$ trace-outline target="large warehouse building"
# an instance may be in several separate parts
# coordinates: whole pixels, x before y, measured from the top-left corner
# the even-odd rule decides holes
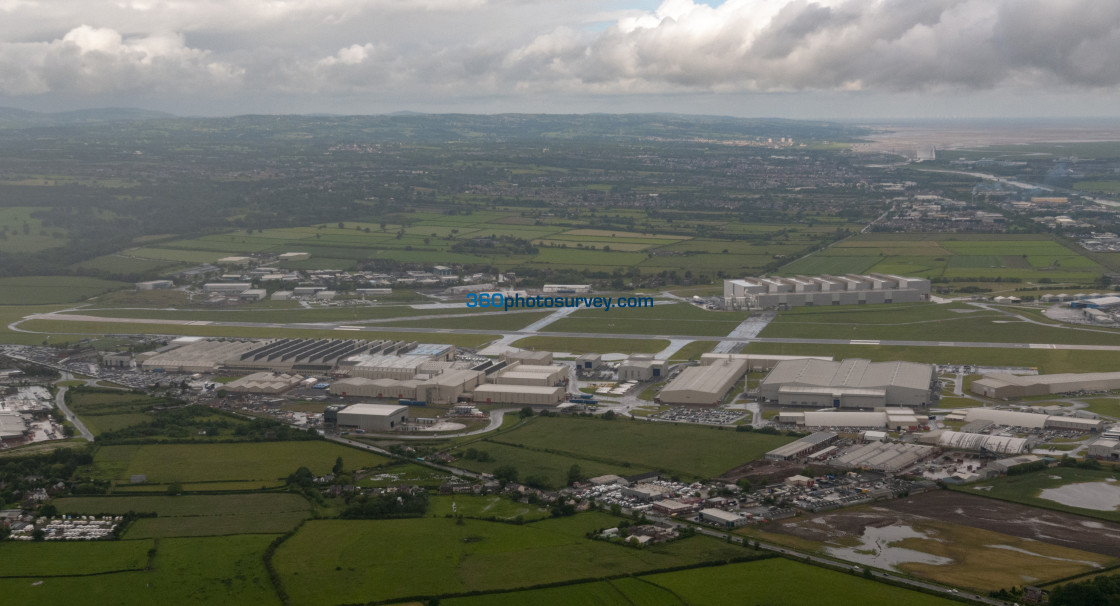
[[[1046,395],[1079,391],[1105,391],[1120,389],[1120,372],[1070,373],[1022,376],[1003,373],[986,374],[983,378],[973,382],[971,388],[972,392],[988,398],[1003,399],[1014,399],[1039,395]]]
[[[946,420],[963,420],[970,424],[980,421],[987,421],[999,426],[1016,427],[1031,429],[1067,429],[1079,431],[1093,432],[1105,430],[1107,423],[1099,418],[1040,414],[1036,413],[996,409],[992,408],[970,408],[955,410],[946,416]]]
[[[731,389],[747,372],[748,364],[747,360],[724,359],[726,360],[714,360],[712,364],[686,368],[680,374],[661,390],[659,397],[660,402],[671,405],[714,406],[718,405]]]
[[[929,301],[930,281],[925,279],[882,274],[859,275],[849,274],[844,276],[823,275],[818,277],[799,276],[788,278],[777,277],[732,279],[724,281],[724,303],[730,309],[764,309],[778,307],[849,305]]]
[[[887,408],[872,412],[844,411],[811,411],[799,412],[783,411],[779,413],[778,422],[784,424],[791,424],[811,428],[861,428],[903,430],[916,430],[924,424],[910,408]]]
[[[936,443],[939,447],[947,449],[976,451],[1000,454],[1020,454],[1027,451],[1031,445],[1029,439],[1010,436],[1006,436],[966,433],[947,430],[931,432],[922,437],[921,441],[925,443]]]
[[[864,359],[850,359],[839,362],[810,359],[780,361],[761,382],[758,388],[759,398],[783,406],[796,406],[846,408],[878,408],[889,406],[924,407],[932,403],[937,392],[936,376],[932,365],[897,361],[873,363]]]
[[[408,415],[408,407],[396,405],[368,404],[354,404],[337,412],[337,424],[339,428],[352,428],[372,432],[386,432],[399,429],[406,424]]]
[[[832,356],[808,356],[761,354],[721,353],[703,353],[700,360],[701,365],[709,365],[719,360],[746,360],[749,372],[762,372],[769,371],[781,361],[811,359],[826,361],[833,361]]]
[[[528,365],[521,363],[515,363],[498,372],[491,380],[496,384],[554,386],[562,384],[569,374],[569,367],[561,365]]]
[[[494,403],[515,405],[544,406],[553,406],[564,400],[567,391],[562,387],[485,384],[474,389],[472,398],[477,403]]]

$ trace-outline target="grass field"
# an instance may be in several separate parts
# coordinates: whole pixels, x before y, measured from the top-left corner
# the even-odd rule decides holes
[[[33,336],[36,343],[43,341],[50,335],[64,335],[55,338],[54,342],[79,339],[76,335],[145,335],[156,334],[215,337],[274,338],[340,338],[374,340],[407,340],[416,339],[420,336],[427,340],[473,348],[492,341],[494,337],[489,335],[457,334],[448,329],[437,334],[426,333],[422,331],[412,332],[341,331],[330,329],[294,329],[263,326],[251,327],[179,324],[146,324],[121,322],[77,321],[60,319],[36,319],[22,322],[19,328],[39,333]]]
[[[606,421],[597,418],[539,417],[495,438],[487,438],[475,445],[481,451],[496,443],[521,452],[491,452],[498,463],[493,464],[462,460],[456,464],[487,472],[502,464],[514,464],[523,477],[539,469],[540,461],[530,468],[532,457],[540,457],[552,463],[551,476],[555,482],[564,483],[564,475],[573,462],[581,464],[598,463],[629,469],[633,473],[651,470],[660,470],[686,478],[707,478],[714,477],[736,466],[761,457],[766,452],[793,440],[789,437],[741,432],[676,423],[660,423],[623,419]],[[593,475],[591,469],[584,469],[584,474]],[[520,456],[524,463],[517,465]]]
[[[140,550],[140,564],[143,568],[148,549],[156,546],[151,569],[89,576],[44,577],[41,573],[34,578],[6,578],[0,572],[0,593],[7,604],[71,604],[145,606],[155,603],[172,606],[202,603],[235,606],[246,604],[279,605],[280,601],[269,580],[261,555],[273,538],[269,535],[243,535],[227,537],[193,538],[87,543],[0,543],[0,553],[11,549],[4,559],[6,563],[19,558],[24,566],[45,566],[52,571],[64,564],[71,574],[89,564],[70,555],[72,549],[106,545],[121,549]]]
[[[1120,419],[1120,398],[1112,397],[1102,397],[1098,398],[1092,398],[1084,400],[1089,405],[1088,410],[1107,417],[1115,419]]]
[[[588,353],[657,353],[669,346],[670,341],[666,339],[603,339],[599,338],[534,336],[525,338],[515,341],[512,345],[520,348],[577,354]]]
[[[741,606],[745,604],[813,604],[826,603],[839,606],[892,606],[899,604],[918,606],[947,606],[958,602],[875,582],[851,575],[780,558],[724,565],[553,588],[447,599],[440,602],[449,606],[511,606],[525,604],[563,604],[609,606],[686,606],[692,604],[711,606]]]
[[[155,546],[149,539],[138,541],[42,542],[23,543],[10,541],[0,542],[0,559],[4,564],[0,569],[0,577],[45,577],[98,574],[130,570],[142,570],[146,564],[148,551]]]
[[[1068,506],[1049,499],[1043,499],[1038,496],[1042,490],[1075,483],[1092,482],[1103,482],[1109,479],[1115,480],[1120,474],[1111,470],[1091,470],[1063,467],[1056,467],[1026,474],[1007,476],[969,485],[950,487],[956,491],[1082,515],[1120,523],[1120,510],[1105,511]]]
[[[32,207],[13,206],[0,208],[0,231],[3,235],[0,239],[0,253],[23,252],[27,253],[36,252],[65,245],[67,241],[67,230],[59,227],[44,228],[42,221],[31,214],[37,211],[43,211],[48,209]]]
[[[80,276],[29,276],[0,278],[0,305],[36,305],[58,303],[73,303],[114,290],[120,289],[131,285],[125,283]]]
[[[520,518],[526,521],[548,518],[550,514],[548,509],[513,501],[496,495],[483,496],[457,495],[453,496],[431,496],[429,502],[428,513],[437,516],[443,516],[449,514],[455,514],[473,518],[485,518],[494,517],[500,520],[512,520]]]
[[[1051,327],[1025,322],[999,312],[980,309],[963,303],[941,304],[913,304],[840,307],[802,307],[780,313],[759,335],[765,338],[807,338],[962,341],[1008,343],[1120,344],[1120,332],[1087,331],[1055,326]]]
[[[580,310],[548,326],[548,331],[567,332],[585,332],[615,334],[677,334],[701,336],[725,336],[751,314],[744,312],[719,312],[704,310],[687,303],[675,303],[644,308],[629,308],[605,310],[599,309]]]
[[[1029,281],[1047,278],[1056,281],[1090,282],[1106,271],[1100,265],[1045,235],[910,233],[905,234],[873,233],[848,239],[782,267],[779,273],[783,275],[808,275],[876,272],[933,278],[961,278],[984,282],[999,278],[1015,278]]]
[[[983,366],[1007,366],[1009,355],[1013,355],[1015,365],[1039,368],[1040,373],[1110,372],[1120,370],[1120,362],[1114,352],[1104,351],[1019,348],[1012,350],[997,348],[939,347],[863,345],[844,345],[751,343],[744,348],[744,353],[763,353],[787,355],[830,355],[837,359],[852,358],[865,358],[875,361],[887,361],[900,360],[938,364],[971,364]]]
[[[619,519],[601,514],[587,513],[568,518],[550,519],[520,526],[469,519],[461,526],[446,518],[407,519],[391,521],[313,521],[306,524],[277,551],[273,561],[293,605],[350,603],[477,590],[510,589],[529,585],[634,572],[703,561],[719,561],[752,553],[748,550],[701,536],[639,550],[584,538],[586,531],[614,526]]]
[[[710,352],[718,343],[715,341],[696,341],[686,345],[670,356],[671,361],[683,361],[693,359],[699,359],[702,354]]]
[[[295,512],[305,513],[310,511],[310,504],[300,495],[288,493],[255,493],[236,495],[128,496],[69,497],[51,501],[62,514],[123,514],[130,511],[141,512],[155,512],[161,517],[183,517],[237,515],[241,514],[266,516],[274,513]]]
[[[145,474],[149,483],[245,482],[258,486],[275,486],[302,465],[319,474],[327,473],[340,455],[349,469],[372,467],[386,463],[389,458],[323,441],[303,441],[298,442],[265,442],[259,443],[143,445],[133,446],[106,446],[98,448],[94,460],[94,476],[104,479],[118,480],[127,485],[129,477],[136,474]]]

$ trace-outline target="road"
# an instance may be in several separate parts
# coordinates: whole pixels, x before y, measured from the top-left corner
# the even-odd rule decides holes
[[[81,437],[90,442],[94,441],[94,436],[84,425],[81,421],[67,406],[65,402],[65,395],[68,390],[66,386],[60,386],[56,395],[55,402],[57,406],[63,413],[68,421],[74,426],[81,436]],[[74,379],[73,375],[63,372],[61,381],[68,381]]]
[[[366,443],[348,439],[337,435],[322,433],[321,431],[321,435],[328,440],[360,449],[380,454],[394,458],[399,458],[408,461],[412,460],[392,453],[387,450]],[[463,477],[477,479],[488,479],[483,474],[477,473],[424,460],[418,459],[414,462],[452,474],[458,477]]]

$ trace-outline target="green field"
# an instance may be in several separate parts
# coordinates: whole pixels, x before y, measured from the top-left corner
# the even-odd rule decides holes
[[[544,589],[448,599],[440,602],[449,606],[511,606],[523,604],[559,604],[615,606],[682,606],[702,604],[706,606],[740,606],[746,604],[826,604],[840,606],[938,606],[958,603],[951,600],[878,583],[852,575],[807,565],[787,559],[776,558],[759,561],[732,564]]]
[[[971,364],[985,366],[1007,366],[1009,354],[1013,356],[1015,365],[1038,368],[1041,374],[1120,371],[1120,363],[1115,352],[1104,351],[1019,348],[1012,350],[999,348],[939,347],[863,345],[794,344],[786,343],[751,343],[744,348],[744,353],[762,353],[786,355],[832,356],[836,359],[853,358],[865,358],[874,361],[891,361],[900,360],[938,364]]]
[[[518,502],[496,495],[481,496],[457,495],[453,496],[431,496],[429,502],[428,513],[435,516],[454,515],[461,515],[472,518],[488,518],[493,517],[499,520],[514,520],[519,518],[528,521],[546,518],[550,516],[549,509]]]
[[[515,341],[512,345],[519,348],[576,354],[589,353],[657,353],[669,346],[670,341],[666,339],[605,339],[590,337],[559,337],[537,336],[528,337]]]
[[[612,334],[673,334],[703,336],[725,336],[749,316],[749,312],[720,312],[704,310],[688,303],[674,303],[642,308],[613,308],[609,310],[597,309],[580,310],[549,325],[546,330],[561,332],[586,332]]]
[[[37,211],[46,211],[50,209],[20,206],[0,208],[0,253],[27,253],[36,252],[65,245],[68,241],[66,229],[55,227],[45,228],[40,219],[31,215]]]
[[[538,417],[512,430],[474,444],[480,450],[489,450],[492,444],[503,446],[509,451],[496,450],[490,454],[496,459],[494,463],[460,460],[455,464],[479,471],[492,471],[497,466],[511,464],[518,468],[522,478],[533,473],[545,473],[558,485],[566,483],[564,475],[573,462],[584,467],[596,462],[636,473],[657,469],[684,478],[711,478],[742,464],[759,458],[766,452],[795,439],[790,437],[741,432],[678,423],[660,423],[623,419],[607,421],[596,418]],[[585,475],[595,475],[595,470],[583,469]]]
[[[236,606],[247,604],[277,605],[281,603],[270,582],[261,555],[273,538],[269,535],[245,535],[228,537],[192,538],[86,543],[0,543],[0,554],[4,554],[5,568],[0,574],[0,595],[7,604],[71,604],[145,606],[155,603],[167,605],[208,604]],[[86,561],[96,557],[90,547],[111,546],[115,549],[139,552],[139,571],[98,574],[86,571],[99,563]],[[9,564],[16,560],[33,578],[11,578]],[[155,546],[150,569],[144,569],[148,550]],[[82,576],[47,576],[51,574],[77,574]],[[126,563],[137,561],[134,554]]]
[[[1120,419],[1120,398],[1111,397],[1107,398],[1095,398],[1085,399],[1084,402],[1088,403],[1088,410],[1095,413],[1114,419]]]
[[[784,266],[779,273],[784,276],[875,272],[932,278],[957,278],[985,282],[1010,278],[1029,281],[1047,278],[1057,282],[1069,281],[1088,283],[1107,271],[1095,262],[1046,235],[911,233],[902,234],[872,233],[848,239]]]
[[[308,522],[278,549],[273,561],[293,605],[354,603],[479,590],[511,589],[535,584],[614,575],[705,561],[719,561],[751,555],[752,551],[701,536],[639,550],[584,538],[585,531],[615,526],[619,519],[601,514],[585,513],[568,518],[550,519],[520,526],[469,519],[463,526],[444,518],[405,519],[390,521],[352,521],[328,520]]]
[[[1113,511],[1106,511],[1068,506],[1049,499],[1043,499],[1038,496],[1042,490],[1060,487],[1069,484],[1089,482],[1103,482],[1117,479],[1120,474],[1112,470],[1092,470],[1064,467],[1057,467],[1020,475],[1007,476],[968,485],[950,487],[957,491],[1044,508],[1057,510],[1116,522],[1120,522],[1120,508]]]
[[[275,486],[302,465],[319,474],[328,473],[337,457],[342,456],[348,469],[372,467],[386,463],[389,459],[375,454],[323,441],[277,442],[210,444],[189,444],[104,446],[97,449],[93,465],[95,477],[114,480],[126,485],[131,475],[146,474],[148,483],[159,484],[174,482],[192,483],[209,482],[242,482],[258,486]]]
[[[48,542],[31,542],[25,543],[10,541],[0,542],[0,559],[4,564],[0,569],[0,577],[47,577],[101,574],[111,572],[145,569],[148,551],[155,546],[151,540],[136,541]]]
[[[1044,343],[1112,345],[1120,343],[1120,332],[1078,330],[1060,326],[1049,320],[1042,320],[1055,326],[1045,326],[1023,321],[998,311],[981,309],[964,303],[939,304],[913,304],[829,307],[803,307],[781,312],[758,336],[765,338],[800,338],[910,340],[1012,343]]]
[[[708,353],[717,345],[717,341],[696,341],[686,345],[670,356],[672,361],[683,361],[693,359],[699,359],[702,354]]]
[[[300,495],[287,493],[254,493],[237,495],[128,496],[69,497],[51,501],[62,514],[122,514],[132,511],[143,513],[154,512],[163,517],[221,516],[226,515],[257,515],[266,516],[274,513],[293,512],[310,512],[310,504]]]
[[[27,276],[0,278],[0,305],[35,305],[57,303],[73,303],[114,290],[130,286],[125,283],[80,276]]]

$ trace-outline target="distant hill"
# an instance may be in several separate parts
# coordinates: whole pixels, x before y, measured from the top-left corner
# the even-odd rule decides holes
[[[45,113],[6,107],[0,107],[0,128],[20,128],[70,125],[175,118],[174,114],[133,108],[109,108],[89,109],[52,113]]]

